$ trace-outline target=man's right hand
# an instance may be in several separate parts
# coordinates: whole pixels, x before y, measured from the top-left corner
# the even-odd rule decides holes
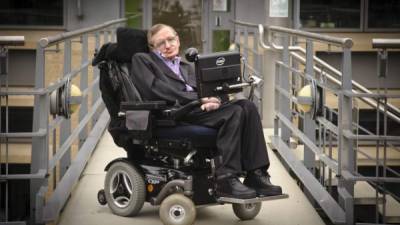
[[[207,112],[215,110],[219,108],[221,104],[221,102],[219,98],[213,97],[204,97],[206,98],[202,98],[201,101],[202,105],[200,107],[203,111],[207,111]]]

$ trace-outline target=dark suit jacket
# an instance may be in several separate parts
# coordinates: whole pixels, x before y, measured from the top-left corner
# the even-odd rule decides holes
[[[132,58],[131,76],[134,83],[144,100],[165,100],[170,105],[174,105],[177,100],[179,104],[184,105],[199,98],[196,91],[188,92],[186,90],[185,82],[178,78],[178,77],[155,53],[151,52],[149,53],[137,53]],[[185,62],[181,62],[180,69],[182,75],[186,82],[196,90],[196,80],[193,66]]]

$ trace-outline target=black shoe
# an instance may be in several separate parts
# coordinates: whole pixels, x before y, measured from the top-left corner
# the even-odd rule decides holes
[[[257,196],[256,191],[242,184],[238,178],[238,177],[234,176],[230,176],[222,179],[218,179],[216,185],[216,193],[217,197],[226,197],[242,199],[247,199],[254,198]]]
[[[280,186],[274,185],[270,182],[270,177],[268,173],[262,169],[255,169],[257,170],[249,171],[247,174],[244,184],[245,185],[252,188],[256,191],[258,196],[269,196],[280,195],[282,194],[282,190]]]

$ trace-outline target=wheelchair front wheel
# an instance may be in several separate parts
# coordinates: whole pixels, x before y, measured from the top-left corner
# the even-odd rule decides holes
[[[253,203],[243,204],[233,203],[232,206],[234,213],[240,220],[250,220],[257,216],[261,209],[262,203],[260,202],[256,202],[258,203]]]
[[[194,223],[196,216],[196,211],[195,206],[192,200],[182,194],[175,193],[165,198],[161,204],[159,211],[160,218],[164,225],[191,225]]]
[[[145,187],[144,179],[140,173],[134,166],[129,164],[125,162],[117,162],[112,164],[107,172],[105,180],[104,189],[106,200],[110,208],[114,214],[121,216],[136,216],[143,206],[145,199],[146,192]]]

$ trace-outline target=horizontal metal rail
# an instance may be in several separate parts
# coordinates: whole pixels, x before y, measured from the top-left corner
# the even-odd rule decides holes
[[[287,32],[294,35],[297,34],[301,34],[303,37],[318,40],[325,42],[334,41],[339,44],[343,47],[351,47],[354,43],[348,38],[335,38],[330,36],[317,34],[308,32],[302,31],[286,28],[271,26],[265,26],[268,29],[273,28],[277,31],[282,32]],[[249,23],[237,20],[232,20],[233,23],[245,26],[254,27],[258,27],[259,45],[266,50],[275,50],[282,51],[284,46],[277,45],[270,41],[271,46],[264,42],[264,26],[265,25]],[[335,68],[319,58],[317,56],[313,56],[314,62],[318,65],[329,71],[333,72],[336,77],[342,77],[342,73]],[[400,123],[400,109],[393,105],[389,103],[387,105],[389,110],[388,114],[390,118]],[[299,46],[289,46],[290,54],[294,56],[298,59],[305,65],[305,58],[298,55],[294,55],[296,51],[300,52],[304,55],[306,53],[305,49]],[[357,82],[353,80],[352,83],[353,89],[365,93],[374,94],[363,86]],[[366,97],[360,99],[371,106],[377,108],[378,106],[377,102]],[[335,83],[339,86],[341,85],[341,80],[336,79],[328,74],[325,76],[331,81]],[[384,110],[381,105],[379,109],[382,113]],[[314,69],[321,71],[315,66]],[[394,112],[395,114],[391,113]]]
[[[102,103],[102,99],[98,99],[94,105],[92,106],[92,110],[83,118],[79,124],[71,134],[64,142],[62,146],[59,148],[57,152],[49,162],[48,171],[52,170],[56,165],[59,160],[63,157],[70,147],[75,139],[78,137],[79,133],[83,130]]]
[[[400,177],[380,177],[362,176],[356,176],[352,174],[348,171],[346,170],[342,170],[342,174],[341,175],[347,180],[356,181],[360,181],[379,182],[396,183],[400,183]]]
[[[313,55],[316,65],[314,66],[314,70],[319,73],[322,73],[322,70],[317,66],[320,66],[328,71],[324,71],[324,76],[328,78],[329,81],[338,86],[341,86],[341,81],[334,77],[327,72],[332,72],[335,76],[340,78],[342,77],[342,73],[324,61],[317,57]],[[374,98],[374,94],[376,97],[381,96],[373,93],[363,86],[357,82],[353,80],[352,83],[353,88],[353,92],[344,92],[348,95],[352,94],[355,98],[359,93],[360,95],[364,94],[371,94],[371,98]],[[400,109],[390,103],[387,103],[388,115],[390,118],[400,123]],[[377,100],[369,99],[369,95],[360,96],[360,100],[372,107],[376,108],[378,107]],[[305,63],[305,58],[296,53],[292,52],[290,54],[297,60],[304,65]],[[298,48],[291,48],[292,51],[298,51],[305,54],[305,50],[300,47]],[[384,112],[383,106],[379,106],[379,111]],[[388,94],[387,97],[397,97],[397,95]],[[279,50],[282,48],[276,48]],[[356,91],[362,91],[360,93]]]
[[[340,206],[345,215],[342,223],[354,224],[354,182],[359,181],[400,183],[400,178],[394,177],[367,177],[353,174],[356,167],[356,150],[354,146],[359,144],[356,140],[367,142],[371,141],[377,143],[377,169],[383,167],[384,171],[394,171],[386,166],[386,147],[400,142],[400,137],[396,136],[380,135],[373,134],[353,121],[357,116],[353,114],[354,107],[353,102],[355,98],[376,109],[378,117],[382,112],[385,116],[382,122],[387,123],[387,117],[400,124],[400,109],[386,101],[389,99],[400,99],[400,94],[373,93],[352,79],[351,50],[354,42],[349,38],[340,38],[281,27],[260,25],[239,21],[232,20],[235,25],[244,26],[242,34],[247,37],[249,28],[259,29],[253,32],[255,42],[265,50],[274,51],[281,53],[282,60],[275,63],[275,69],[276,73],[274,90],[275,94],[275,136],[271,137],[273,144],[280,151],[281,155],[297,175],[305,186],[309,180],[304,174],[312,176],[316,167],[325,171],[325,166],[337,174],[339,179],[338,190],[340,202]],[[329,114],[329,119],[325,118],[326,110],[323,117],[311,118],[309,113],[298,113],[303,122],[301,130],[294,125],[291,120],[294,114],[291,110],[294,104],[301,100],[292,93],[307,80],[316,81],[317,85],[325,91],[331,91],[338,96],[338,110],[337,114],[338,126],[333,123],[332,114]],[[341,48],[342,60],[342,72],[317,57],[313,49],[314,41]],[[292,135],[299,139],[304,145],[304,162],[288,158],[292,153],[287,145]],[[373,47],[383,49],[400,48],[400,39],[398,40],[373,40]],[[320,183],[310,189],[312,196],[318,201],[322,200],[321,196],[315,197],[312,191],[317,190],[325,184],[323,174]],[[338,145],[338,162],[332,158],[331,145]],[[290,46],[292,40],[299,44],[298,39],[306,40],[305,46],[307,50],[299,46]],[[327,157],[325,146],[326,142],[326,132],[329,132],[329,156]],[[384,146],[384,159],[379,159],[380,145]],[[369,135],[354,133],[355,128],[366,132]],[[321,163],[315,164],[316,156],[320,159]],[[328,215],[330,209],[322,207]],[[315,133],[319,124],[319,136]],[[268,30],[268,36],[265,36],[264,29]],[[245,52],[254,52],[251,48]],[[387,206],[384,200],[382,208]],[[263,41],[268,39],[268,45]],[[385,211],[381,216],[385,218]],[[297,83],[296,77],[300,77]],[[300,71],[299,67],[305,70]],[[335,169],[341,172],[333,171]]]
[[[6,169],[8,166],[8,141],[20,138],[32,138],[31,162],[30,164],[31,174],[10,174],[7,169],[5,174],[0,174],[0,182],[6,184],[6,196],[8,196],[8,180],[30,180],[30,223],[40,223],[54,221],[58,218],[60,211],[64,206],[90,157],[109,121],[109,116],[103,105],[98,88],[99,79],[98,74],[98,69],[93,69],[92,77],[89,69],[90,63],[89,36],[94,36],[95,48],[99,48],[102,42],[115,41],[115,29],[117,25],[124,24],[128,18],[114,20],[91,27],[63,33],[40,39],[37,44],[36,53],[35,87],[31,89],[26,88],[10,89],[6,81],[7,88],[0,90],[0,97],[6,96],[8,109],[8,96],[30,96],[34,97],[33,132],[9,132],[8,127],[5,133],[1,132],[0,137],[6,139]],[[69,84],[74,78],[78,78],[82,102],[72,102],[77,98],[72,95],[69,102],[65,91],[60,98],[67,102],[65,107],[71,107],[67,104],[77,103],[81,106],[79,110],[72,118],[78,120],[78,124],[72,123],[70,118],[66,119],[60,115],[50,115],[50,94],[56,91],[61,91],[63,86]],[[61,77],[53,83],[47,85],[49,71],[46,67],[47,59],[46,55],[49,49],[62,54],[61,61],[63,68],[62,73],[52,75]],[[12,40],[8,37],[0,37],[0,44],[20,45],[22,41],[18,38]],[[72,69],[77,55],[75,49],[79,47],[72,44],[79,39],[80,52],[79,67]],[[76,155],[71,154],[71,149],[76,141],[79,148]],[[5,207],[6,221],[8,213],[8,200],[6,199]],[[63,52],[59,51],[58,44],[64,44]],[[5,118],[8,119],[8,110]],[[102,40],[100,34],[104,36]],[[54,178],[49,180],[50,176]]]
[[[56,35],[40,39],[39,42],[40,46],[43,48],[50,46],[66,39],[69,39],[77,37],[84,33],[89,33],[106,28],[112,25],[119,24],[127,21],[129,19],[125,18],[121,18],[123,19],[118,19],[106,22],[105,23],[94,26],[87,28],[79,29],[74,31],[63,33]]]
[[[14,174],[0,175],[0,180],[21,180],[38,179],[42,179],[47,177],[47,175],[48,175],[46,170],[39,170],[38,173],[32,174]]]
[[[372,47],[378,49],[399,49],[400,47],[400,39],[381,39],[377,38],[379,39],[372,39]]]
[[[36,132],[18,132],[10,133],[12,132],[6,133],[0,133],[0,137],[7,138],[25,138],[38,137],[42,137],[47,135],[47,130],[45,129],[40,129]]]
[[[338,169],[338,165],[337,161],[336,161],[325,154],[321,151],[321,149],[316,146],[316,144],[311,141],[308,137],[304,135],[304,133],[295,127],[289,125],[292,123],[288,120],[287,120],[285,116],[280,113],[276,113],[275,115],[292,131],[294,135],[295,135],[312,150],[315,154],[317,156],[337,174],[340,174]]]
[[[330,121],[323,117],[317,117],[317,121],[324,126],[324,127],[332,132],[337,136],[339,134],[339,130],[337,126],[335,125]]]
[[[2,91],[0,92],[0,96],[10,96],[27,95],[44,95],[48,93],[48,91],[46,89],[42,88],[37,88],[39,89],[23,90],[9,90],[6,92]]]
[[[277,149],[288,164],[297,177],[303,181],[304,185],[309,191],[309,193],[315,198],[313,199],[318,199],[318,203],[328,216],[334,224],[345,224],[345,213],[342,208],[338,205],[331,195],[329,194],[325,188],[320,185],[320,184],[313,175],[309,173],[308,169],[296,158],[288,146],[278,137],[271,137],[271,142],[275,149]]]
[[[296,69],[285,64],[281,61],[277,61],[276,64],[282,67],[283,67],[293,73],[302,77],[308,80],[314,80],[319,86],[324,88],[324,89],[336,94],[340,94],[342,92],[339,88],[335,87],[328,86],[326,83],[322,83],[321,81],[317,80],[310,75],[298,69]]]
[[[299,30],[282,27],[274,26],[270,26],[269,25],[268,30],[274,32],[284,33],[313,40],[342,47],[348,48],[352,48],[353,44],[353,42],[351,38],[341,38],[325,35]]]
[[[400,142],[400,136],[396,136],[380,135],[365,135],[355,134],[351,131],[346,129],[344,131],[343,129],[343,134],[346,138],[354,140],[360,140],[375,141],[379,141],[377,140],[384,141],[389,141]]]
[[[25,44],[25,37],[23,36],[0,36],[0,46],[21,46]]]
[[[68,199],[71,193],[73,188],[78,181],[90,157],[103,133],[107,126],[109,119],[109,114],[105,109],[100,116],[99,121],[93,128],[87,139],[80,149],[74,161],[69,168],[63,178],[59,183],[54,193],[50,196],[45,205],[43,211],[43,221],[49,222],[57,219],[61,210]]]

